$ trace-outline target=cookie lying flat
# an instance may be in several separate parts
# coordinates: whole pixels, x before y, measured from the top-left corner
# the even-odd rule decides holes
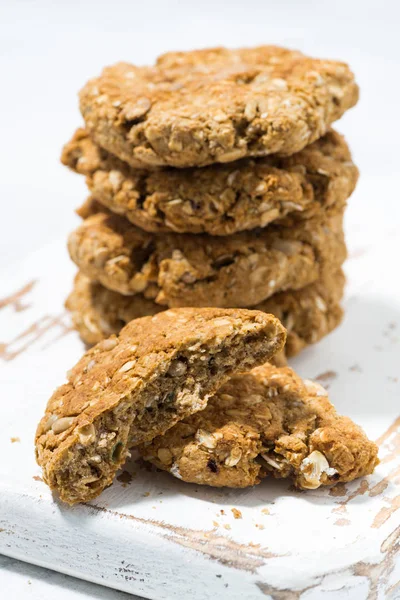
[[[119,337],[112,337],[101,342],[86,353],[68,375],[68,383],[57,389],[48,403],[45,414],[38,427],[36,435],[37,461],[42,466],[45,481],[53,489],[57,490],[64,501],[71,503],[90,500],[111,483],[118,468],[122,465],[129,453],[129,447],[145,442],[162,433],[186,416],[204,408],[210,395],[235,371],[243,371],[267,360],[283,348],[286,333],[279,321],[272,316],[257,311],[205,309],[177,309],[133,321],[122,330]]]
[[[322,485],[344,482],[372,473],[377,463],[377,446],[367,438],[364,432],[348,418],[337,414],[325,391],[319,384],[302,380],[290,369],[263,365],[249,373],[235,376],[210,399],[206,409],[180,422],[167,432],[139,449],[145,459],[185,481],[200,484],[243,488],[259,483],[267,474],[279,478],[290,478],[298,488],[315,489]]]
[[[254,306],[273,294],[286,289],[298,289],[318,279],[325,263],[339,267],[346,257],[346,248],[344,243],[341,213],[303,221],[287,228],[271,226],[266,229],[239,233],[229,237],[183,234],[150,234],[134,226],[123,217],[104,212],[89,216],[69,237],[68,246],[71,257],[81,271],[91,279],[99,282],[109,289],[127,295],[140,293],[161,305],[174,306]]]
[[[340,269],[333,273],[328,270],[320,280],[300,290],[283,292],[274,295],[269,299],[253,308],[272,314],[281,320],[287,331],[287,338],[284,352],[289,357],[298,354],[305,346],[315,343],[338,326],[342,319],[343,311],[340,305],[345,281],[343,271]],[[73,323],[85,343],[92,345],[113,334],[117,334],[125,324],[134,319],[159,312],[163,308],[139,294],[134,296],[125,296],[109,290],[98,283],[94,283],[81,273],[77,273],[74,283],[74,287],[66,302],[67,309],[71,311]]]
[[[212,235],[224,235],[265,226],[282,218],[289,214],[299,218],[307,218],[334,204],[341,208],[354,189],[358,176],[358,170],[352,162],[349,150],[342,136],[332,130],[299,153],[287,158],[272,156],[257,160],[249,159],[223,165],[214,165],[200,169],[161,169],[154,171],[145,171],[132,168],[95,144],[84,129],[79,129],[63,150],[62,162],[75,171],[86,175],[88,187],[97,200],[114,212],[123,215],[136,226],[151,232],[175,231],[182,233],[208,233]]]
[[[168,165],[178,167],[201,166],[217,162],[230,162],[246,156],[262,156],[273,153],[288,155],[294,154],[323,135],[331,124],[358,101],[358,88],[347,65],[340,62],[308,58],[299,52],[271,46],[233,50],[218,48],[187,52],[172,52],[159,57],[155,66],[143,67],[122,63],[106,68],[100,76],[88,82],[80,94],[80,106],[88,131],[99,145],[135,167]]]

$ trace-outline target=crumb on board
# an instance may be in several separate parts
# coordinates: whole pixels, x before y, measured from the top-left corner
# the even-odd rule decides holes
[[[136,473],[132,473],[132,474],[125,470],[123,472],[118,475],[116,479],[125,487],[132,482],[133,477],[137,474]]]
[[[36,481],[43,482],[43,481],[42,477],[38,476],[39,475],[34,475],[33,478]]]
[[[328,371],[322,373],[316,376],[314,379],[319,382],[328,382],[332,381],[338,377],[338,373],[332,370],[328,370]]]
[[[355,364],[349,367],[349,370],[353,372],[355,372],[362,373],[362,369],[359,364],[355,363]]]
[[[11,443],[13,443],[20,442],[20,438],[17,436],[13,437],[10,438]]]
[[[242,515],[241,511],[235,508],[232,508],[231,510],[233,514],[235,519],[242,519]]]
[[[344,518],[340,518],[334,522],[334,525],[339,526],[347,526],[351,524],[351,523],[348,519]]]
[[[261,530],[264,530],[265,528],[265,526],[261,524],[256,524],[255,527]]]
[[[225,524],[224,527],[226,530],[231,530],[231,526],[229,524]]]
[[[214,527],[219,527],[219,523],[218,522],[214,520],[213,523]]]
[[[147,497],[150,496],[150,492],[145,492],[143,495],[143,497]]]
[[[225,515],[225,511],[222,509],[220,509],[220,513],[221,515]]]
[[[265,515],[270,515],[270,513],[269,509],[265,508],[260,511]]]

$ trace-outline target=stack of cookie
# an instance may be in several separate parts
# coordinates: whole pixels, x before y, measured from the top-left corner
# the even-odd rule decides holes
[[[270,46],[238,50],[216,49],[165,54],[151,67],[138,67],[123,63],[107,68],[81,90],[80,103],[86,129],[79,129],[63,150],[62,162],[86,178],[91,196],[78,211],[84,221],[69,237],[69,253],[79,269],[72,292],[67,301],[75,325],[85,341],[92,344],[121,329],[129,320],[177,306],[252,307],[275,314],[288,329],[287,355],[293,355],[337,326],[343,314],[340,305],[344,284],[342,265],[347,255],[342,226],[345,206],[359,175],[344,139],[329,126],[358,101],[358,89],[348,65],[333,61],[311,59],[298,52]]]

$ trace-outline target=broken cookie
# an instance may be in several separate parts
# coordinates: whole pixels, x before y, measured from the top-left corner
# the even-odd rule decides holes
[[[123,328],[119,336],[106,339],[89,350],[68,374],[68,382],[56,390],[50,400],[36,433],[36,454],[46,483],[59,493],[62,500],[71,503],[87,501],[95,497],[113,481],[116,472],[129,455],[129,448],[148,441],[164,432],[180,420],[204,408],[211,394],[235,372],[244,371],[266,361],[282,349],[285,339],[285,330],[276,318],[258,311],[184,308],[168,311],[133,321]]]
[[[247,373],[233,376],[210,400],[205,409],[181,421],[166,433],[139,447],[144,458],[183,481],[219,487],[225,486],[242,488],[256,484],[268,475],[278,478],[289,478],[297,488],[315,489],[322,485],[344,482],[372,473],[377,463],[377,446],[367,438],[363,430],[346,417],[337,414],[322,386],[309,380],[302,381],[290,368],[280,368],[266,364]]]

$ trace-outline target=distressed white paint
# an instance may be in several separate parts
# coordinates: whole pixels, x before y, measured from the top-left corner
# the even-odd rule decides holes
[[[62,307],[74,272],[61,241],[29,257],[8,279],[1,296],[7,296],[35,278],[38,283],[19,301],[28,308],[18,312],[12,304],[0,310],[1,342],[7,345],[6,353],[16,353],[29,341],[29,348],[15,358],[2,363],[0,495],[0,553],[153,599],[190,598],[197,600],[220,597],[257,599],[276,596],[279,589],[297,591],[301,600],[316,600],[322,597],[341,600],[345,586],[348,599],[366,599],[376,583],[377,598],[383,599],[398,579],[400,566],[388,556],[400,513],[395,511],[378,528],[372,525],[381,521],[400,490],[393,472],[400,462],[399,456],[386,460],[392,449],[394,433],[381,450],[382,463],[368,480],[368,489],[342,505],[363,484],[358,481],[346,486],[346,497],[331,496],[326,489],[300,493],[291,490],[287,482],[266,481],[251,490],[216,490],[182,483],[167,474],[147,470],[134,460],[126,469],[136,474],[129,486],[117,482],[90,505],[70,508],[55,502],[45,484],[32,478],[41,475],[32,455],[34,430],[53,388],[63,382],[65,373],[81,355],[84,347],[74,331],[60,337],[69,321]],[[363,184],[351,204],[348,221],[351,257],[347,264],[349,279],[346,301],[346,317],[340,329],[292,362],[301,375],[311,378],[329,370],[338,373],[330,382],[330,394],[338,409],[356,419],[375,440],[399,417],[400,294],[397,268],[390,259],[400,254],[400,246],[392,219],[398,219],[395,207],[371,242],[375,214],[362,209]],[[36,321],[44,329],[56,317],[56,324],[48,331],[23,333]],[[389,475],[390,481],[380,494],[375,486]],[[233,507],[241,510],[243,519],[235,520],[231,511]],[[20,437],[20,442],[11,443],[10,437]],[[362,213],[363,228],[357,227]]]

